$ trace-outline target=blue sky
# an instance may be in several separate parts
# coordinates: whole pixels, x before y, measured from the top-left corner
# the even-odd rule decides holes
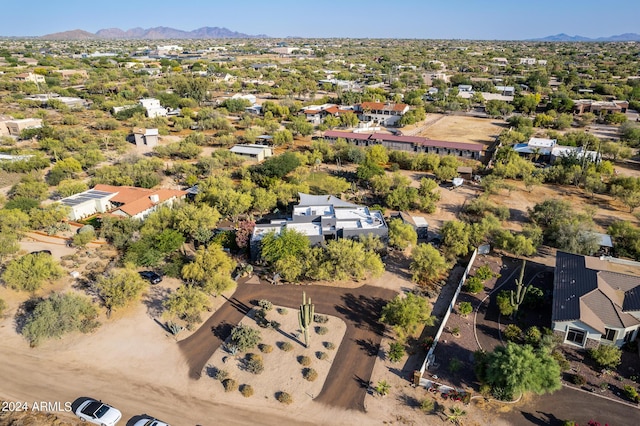
[[[166,26],[184,30],[192,30],[203,26],[222,27],[248,34],[264,34],[274,37],[298,36],[303,37],[391,38],[512,40],[542,37],[559,33],[596,37],[632,32],[640,33],[640,1],[636,0],[429,0],[371,0],[367,1],[339,0],[150,0],[42,0],[26,4],[19,1],[10,1],[3,5],[3,18],[0,30],[0,36],[37,36],[55,32],[78,29],[94,32],[100,29],[116,27],[124,30],[136,27]]]

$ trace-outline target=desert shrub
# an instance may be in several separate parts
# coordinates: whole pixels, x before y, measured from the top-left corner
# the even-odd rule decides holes
[[[254,390],[251,385],[245,384],[244,384],[240,386],[240,393],[245,397],[250,397],[254,394]]]
[[[265,311],[269,311],[273,309],[273,305],[270,301],[265,299],[262,299],[258,301],[258,306]]]
[[[594,361],[601,367],[605,368],[614,369],[620,364],[621,360],[621,349],[615,346],[611,345],[600,345],[596,348],[589,350],[589,354]]]
[[[479,391],[480,395],[484,396],[486,398],[490,397],[492,394],[492,392],[491,385],[485,383],[480,386]]]
[[[476,270],[475,276],[479,278],[483,282],[494,277],[499,277],[500,275],[501,274],[496,274],[492,271],[488,265],[483,265]]]
[[[525,331],[524,338],[526,344],[529,344],[535,347],[539,346],[542,338],[542,334],[539,328],[535,326],[531,326],[533,327],[530,327]]]
[[[473,309],[471,303],[469,302],[460,302],[458,306],[458,311],[462,316],[466,316],[471,313]]]
[[[227,370],[221,369],[216,368],[213,373],[212,377],[216,380],[222,382],[229,377],[229,374]]]
[[[254,374],[261,374],[264,370],[264,363],[261,355],[257,354],[250,353],[246,355],[245,362],[245,366],[246,370]]]
[[[286,352],[293,350],[293,345],[289,342],[281,342],[279,345],[280,349]]]
[[[514,342],[517,342],[521,340],[522,332],[522,330],[517,325],[513,324],[510,324],[505,327],[503,334],[507,340]]]
[[[477,276],[473,276],[473,277],[468,278],[466,283],[465,286],[465,291],[470,292],[468,293],[476,294],[483,290],[484,289],[484,285],[482,281]]]
[[[284,404],[290,404],[294,401],[292,397],[289,393],[281,391],[277,393],[276,398],[278,401]]]
[[[324,315],[316,314],[314,316],[314,322],[318,323],[323,324],[327,323],[329,319],[328,316]]]
[[[324,347],[329,350],[334,350],[335,348],[335,344],[332,342],[324,342]]]
[[[241,324],[234,327],[231,332],[231,339],[233,343],[237,346],[240,351],[244,352],[254,347],[259,343],[260,339],[260,332],[254,328]]]
[[[274,348],[270,345],[266,344],[259,344],[258,347],[259,351],[263,353],[271,353],[273,349]]]
[[[562,352],[556,350],[551,353],[552,358],[553,358],[557,361],[559,366],[560,366],[561,371],[568,371],[570,368],[570,364]]]
[[[235,379],[230,378],[226,378],[222,383],[225,390],[225,392],[230,392],[234,391],[238,389],[238,384]]]
[[[315,369],[311,368],[307,368],[303,369],[303,378],[309,381],[314,381],[317,379],[318,375],[317,371]]]
[[[44,253],[32,253],[13,260],[6,265],[2,274],[2,279],[8,288],[17,290],[33,292],[41,288],[45,282],[55,280],[63,276],[64,270],[52,256]]]
[[[0,299],[0,316],[1,318],[3,314],[7,307],[6,302],[2,299]]]
[[[320,335],[326,335],[328,332],[328,328],[323,326],[320,326],[315,328],[316,333]]]
[[[585,384],[586,383],[586,379],[584,376],[577,374],[572,374],[570,377],[570,381],[574,384],[580,386]]]
[[[268,328],[274,329],[276,330],[280,328],[281,324],[278,322],[274,320],[272,320],[268,322]]]
[[[463,364],[459,359],[454,357],[450,361],[448,367],[449,372],[454,373],[458,372],[461,368],[462,368]]]
[[[22,329],[22,333],[32,346],[36,346],[46,339],[54,337],[60,338],[67,333],[78,331],[85,333],[91,332],[99,326],[97,319],[98,314],[97,310],[89,298],[80,295],[69,293],[65,294],[55,293],[48,298],[38,301]]]
[[[316,351],[316,357],[320,360],[324,360],[328,359],[328,355],[327,353],[322,351],[318,351],[317,353]]]
[[[512,314],[514,309],[511,303],[510,296],[510,292],[506,290],[501,290],[496,299],[497,304],[501,315],[508,316]]]
[[[311,358],[307,356],[299,356],[298,358],[298,362],[303,366],[309,366],[311,363]]]
[[[640,396],[637,391],[634,387],[629,385],[625,385],[624,388],[624,392],[626,397],[630,399],[632,401],[637,403],[640,402]]]
[[[405,354],[405,350],[403,345],[401,343],[397,342],[392,342],[391,344],[390,342],[390,347],[388,357],[389,355],[389,360],[394,363],[400,361]]]
[[[422,412],[428,413],[433,412],[435,407],[435,401],[431,398],[424,398],[420,403],[420,408]]]
[[[281,315],[285,315],[288,314],[288,310],[285,308],[277,308],[277,312]]]

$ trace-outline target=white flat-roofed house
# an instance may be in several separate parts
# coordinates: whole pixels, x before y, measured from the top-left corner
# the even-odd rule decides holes
[[[312,245],[322,244],[325,240],[341,238],[356,238],[361,235],[374,234],[386,239],[388,235],[388,227],[381,212],[376,210],[371,210],[367,207],[358,205],[344,201],[334,196],[328,195],[314,195],[299,193],[300,201],[294,208],[290,219],[283,219],[275,220],[268,224],[259,224],[255,226],[251,240],[251,252],[253,259],[258,257],[260,242],[266,233],[273,232],[279,233],[284,229],[293,229],[308,237]]]
[[[28,82],[32,82],[36,84],[45,83],[46,81],[44,76],[39,74],[29,72],[27,73],[23,73],[19,74],[15,77],[17,81]]]
[[[148,118],[152,118],[159,117],[163,117],[167,116],[167,112],[166,108],[162,107],[159,100],[154,98],[144,98],[139,100],[139,103],[146,109]]]
[[[270,146],[255,144],[237,144],[229,150],[233,153],[254,161],[262,161],[266,158],[273,156],[273,151]]]
[[[14,119],[5,121],[4,124],[6,127],[8,134],[12,136],[20,136],[23,130],[30,129],[36,129],[42,127],[42,119],[36,118],[28,118],[24,119]]]
[[[137,147],[153,147],[158,144],[159,132],[157,128],[153,129],[136,128],[133,132],[135,142]]]

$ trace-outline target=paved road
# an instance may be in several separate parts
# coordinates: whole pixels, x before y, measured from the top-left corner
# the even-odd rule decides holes
[[[561,426],[565,420],[571,420],[585,426],[589,420],[594,420],[603,425],[607,424],[611,426],[634,426],[640,423],[640,409],[617,403],[580,391],[564,387],[556,393],[533,398],[524,405],[507,413],[500,414],[499,416],[514,425],[519,426],[542,425]]]
[[[321,393],[316,397],[315,401],[342,408],[364,411],[364,400],[384,330],[377,321],[379,317],[382,306],[397,294],[391,290],[366,285],[356,289],[284,285],[276,286],[264,284],[240,284],[230,301],[221,307],[192,335],[178,344],[187,360],[191,378],[198,379],[210,358],[229,335],[232,327],[237,324],[251,307],[254,300],[267,299],[277,305],[297,309],[302,299],[302,291],[312,298],[317,313],[336,316],[344,320],[347,326],[345,336],[337,352]]]

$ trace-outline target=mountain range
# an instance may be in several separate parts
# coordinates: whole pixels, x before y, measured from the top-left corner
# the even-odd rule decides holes
[[[594,38],[590,38],[578,35],[572,36],[562,33],[548,36],[547,37],[528,40],[529,41],[558,42],[617,42],[640,41],[640,34],[632,33],[627,33],[605,37]]]
[[[191,31],[187,31],[166,27],[157,27],[145,29],[139,27],[124,31],[124,30],[117,28],[102,29],[94,33],[79,29],[44,35],[38,38],[52,40],[89,40],[93,39],[97,40],[104,39],[150,39],[154,40],[165,39],[214,39],[237,38],[266,38],[269,36],[263,35],[250,35],[230,30],[226,28],[214,27],[203,27]]]

